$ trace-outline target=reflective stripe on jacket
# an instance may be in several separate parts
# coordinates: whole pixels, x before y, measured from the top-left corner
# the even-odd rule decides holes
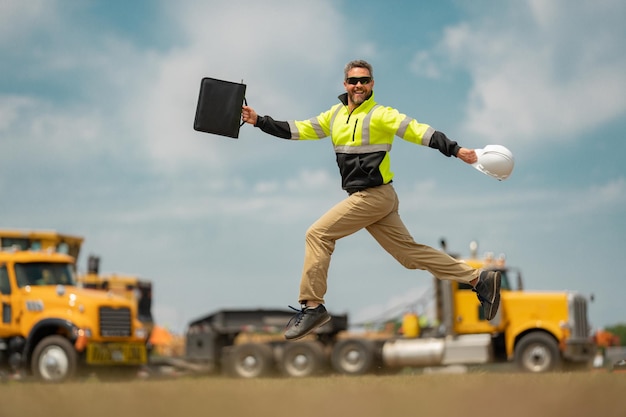
[[[395,136],[419,145],[429,146],[434,129],[428,125],[419,123],[414,119],[399,112],[395,109],[376,104],[373,93],[368,99],[350,113],[347,104],[347,94],[343,94],[339,97],[342,103],[334,105],[330,109],[311,119],[300,121],[288,121],[292,140],[316,140],[331,136],[342,180],[342,188],[350,193],[391,182],[393,174],[390,168],[389,152]]]

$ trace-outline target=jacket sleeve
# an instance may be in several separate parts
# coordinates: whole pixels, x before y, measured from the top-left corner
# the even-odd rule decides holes
[[[456,156],[460,148],[461,148],[458,143],[447,138],[445,134],[439,131],[434,131],[432,135],[428,144],[429,148],[437,149],[443,154],[448,157],[452,156]]]
[[[264,132],[277,137],[285,139],[290,139],[292,135],[288,122],[284,121],[276,121],[269,116],[258,116],[255,126],[259,128]]]

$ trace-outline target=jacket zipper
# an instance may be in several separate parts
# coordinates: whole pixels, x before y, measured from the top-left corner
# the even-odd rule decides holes
[[[354,128],[353,131],[352,140],[354,143],[355,139],[356,131],[358,123],[358,117],[355,122]],[[346,121],[346,124],[349,124],[351,116],[355,109],[353,109],[353,110],[349,112],[348,117]]]

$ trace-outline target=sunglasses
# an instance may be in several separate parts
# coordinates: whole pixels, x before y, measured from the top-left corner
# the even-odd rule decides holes
[[[366,85],[370,83],[372,79],[372,77],[348,77],[346,80],[347,83],[351,85],[356,85],[360,82],[362,85]]]

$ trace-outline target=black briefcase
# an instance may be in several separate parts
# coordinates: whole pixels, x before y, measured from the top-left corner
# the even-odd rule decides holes
[[[242,83],[237,83],[210,78],[202,78],[194,123],[194,130],[202,132],[235,138],[238,138],[240,128],[243,124],[241,121],[241,110],[245,100],[246,85]]]

